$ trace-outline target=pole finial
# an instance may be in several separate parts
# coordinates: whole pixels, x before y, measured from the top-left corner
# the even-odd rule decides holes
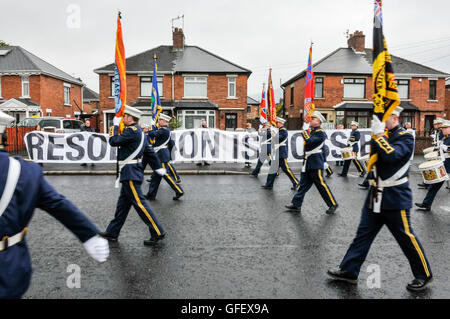
[[[119,19],[122,19],[121,13],[122,14],[120,10],[118,10],[118,15]]]
[[[155,52],[154,54],[154,58],[153,56],[154,60],[157,60],[157,57]]]

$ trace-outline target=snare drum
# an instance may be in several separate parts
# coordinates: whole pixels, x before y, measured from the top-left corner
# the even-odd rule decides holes
[[[438,152],[429,152],[424,155],[424,157],[427,161],[436,160],[440,160],[440,153]]]
[[[427,148],[423,150],[423,153],[426,154],[433,152],[435,148],[434,146]]]
[[[353,152],[353,148],[351,146],[349,147],[343,148],[340,150],[342,157],[343,160],[347,160],[354,159],[356,154]]]
[[[421,171],[423,179],[425,184],[433,184],[445,181],[449,179],[448,175],[445,169],[444,162],[440,160],[432,160],[434,161],[430,161],[420,164],[419,166],[419,170]]]
[[[365,166],[367,171],[367,166],[370,158],[370,154],[368,154],[360,158],[360,160]]]

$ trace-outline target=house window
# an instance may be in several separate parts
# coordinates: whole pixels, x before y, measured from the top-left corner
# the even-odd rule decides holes
[[[409,99],[409,80],[398,80],[398,91],[400,99]]]
[[[66,105],[70,105],[70,84],[68,84],[64,83],[64,104]]]
[[[179,111],[177,116],[179,121],[181,121],[182,125],[179,129],[190,129],[197,128],[201,127],[201,123],[204,119],[206,121],[209,128],[215,128],[215,111],[210,110],[206,111],[196,110],[185,110],[183,111]]]
[[[110,79],[110,97],[114,97],[115,87],[114,76],[111,76]]]
[[[365,79],[357,78],[345,78],[344,81],[344,98],[357,98],[361,99],[365,98]]]
[[[251,106],[247,106],[247,113],[251,113]]]
[[[207,96],[207,79],[206,77],[196,76],[188,76],[184,78],[184,97],[193,98],[206,98]]]
[[[29,76],[22,76],[22,97],[29,97]]]
[[[400,116],[400,124],[403,126],[405,126],[406,123],[411,123],[412,128],[415,128],[415,117],[413,112],[402,112]]]
[[[140,96],[143,97],[151,97],[153,85],[152,82],[153,81],[152,77],[140,77]],[[157,77],[157,83],[159,96],[162,97],[163,95],[163,86],[162,77]]]
[[[316,78],[315,79],[315,97],[318,98],[323,98],[323,78],[318,77]]]
[[[365,111],[351,111],[347,112],[345,128],[351,128],[351,121],[355,121],[359,123],[359,128],[365,128],[369,127],[369,112]]]
[[[290,95],[290,105],[294,105],[294,88],[292,85]]]
[[[432,100],[436,100],[436,87],[437,81],[435,80],[429,80],[429,99]]]
[[[228,80],[228,97],[231,98],[235,98],[236,96],[236,77],[229,77]]]

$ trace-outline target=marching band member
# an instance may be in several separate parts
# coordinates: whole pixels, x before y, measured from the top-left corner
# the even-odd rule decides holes
[[[148,226],[151,237],[147,240],[144,240],[144,245],[153,245],[164,238],[166,234],[164,230],[145,200],[141,190],[141,185],[143,181],[142,156],[147,152],[155,154],[149,145],[142,128],[137,124],[143,112],[131,106],[125,105],[124,115],[123,120],[126,127],[120,136],[119,133],[119,126],[122,118],[114,117],[113,124],[115,125],[110,130],[110,137],[109,142],[111,146],[119,147],[119,160],[120,170],[119,180],[122,185],[119,198],[117,204],[114,218],[108,226],[105,232],[100,233],[101,236],[112,242],[117,242],[121,229],[125,222],[132,205],[144,223]],[[164,173],[158,168],[160,174]]]
[[[293,198],[291,205],[285,206],[289,211],[300,212],[303,201],[306,194],[313,184],[315,184],[324,201],[325,201],[328,206],[327,214],[333,214],[338,207],[338,205],[330,189],[323,178],[323,172],[325,160],[322,149],[327,138],[325,131],[321,127],[321,123],[327,122],[320,112],[314,111],[311,116],[311,123],[310,121],[311,132],[309,135],[308,131],[301,131],[305,141],[305,158],[302,170],[299,189]]]
[[[45,179],[41,168],[38,164],[18,158],[10,157],[4,147],[8,138],[4,132],[7,125],[14,121],[14,118],[0,111],[0,132],[1,136],[0,147],[0,262],[0,298],[14,299],[22,297],[29,287],[32,273],[31,260],[25,238],[29,224],[33,216],[35,208],[39,208],[47,212],[72,232],[83,244],[84,248],[91,257],[100,263],[106,261],[109,255],[109,246],[106,240],[98,236],[99,231],[80,210],[62,195],[58,193]]]
[[[443,136],[442,142],[439,146],[439,149],[444,158],[443,158],[446,171],[448,175],[450,172],[450,120],[445,120],[441,125]],[[421,209],[426,211],[430,211],[433,202],[436,195],[444,183],[444,180],[442,182],[431,184],[428,190],[427,194],[422,203],[415,203],[415,205]]]
[[[372,122],[372,132],[376,136],[375,141],[372,145],[372,152],[377,154],[376,173],[379,177],[377,184],[373,183],[363,206],[361,220],[355,237],[337,270],[328,270],[328,275],[337,280],[344,281],[356,284],[361,267],[369,251],[371,244],[380,230],[385,224],[393,235],[410,263],[414,278],[407,286],[408,290],[418,291],[424,289],[433,279],[429,263],[422,247],[412,228],[410,220],[410,209],[412,205],[412,192],[409,186],[408,178],[410,163],[414,150],[414,138],[411,133],[407,131],[399,125],[399,115],[403,109],[398,106],[384,124],[376,116]],[[385,126],[388,130],[388,135],[384,136]]]
[[[354,153],[355,153],[355,157],[353,160],[345,160],[342,172],[337,175],[344,177],[346,177],[350,166],[351,161],[354,161],[353,162],[357,169],[360,174],[360,177],[364,177],[365,173],[365,169],[363,167],[361,163],[357,158],[358,152],[359,150],[358,143],[360,139],[360,132],[358,131],[359,123],[354,121],[351,122],[351,127],[352,131],[348,140],[348,142],[347,146],[351,146]]]
[[[439,147],[441,142],[443,138],[443,133],[441,129],[441,125],[442,125],[444,121],[442,118],[438,118],[433,121],[433,132],[431,133],[432,143],[433,148],[434,146],[434,151],[439,151],[440,149]],[[426,184],[422,182],[418,184],[419,188],[424,188],[429,189],[430,185],[431,184]]]
[[[172,200],[177,200],[185,194],[182,187],[175,182],[175,178],[170,171],[170,164],[171,156],[168,148],[171,140],[171,134],[168,125],[171,117],[162,113],[159,116],[158,125],[158,129],[147,132],[149,139],[155,139],[153,146],[162,164],[162,167],[167,170],[167,173],[162,176],[156,172],[152,174],[148,192],[145,196],[148,200],[155,200],[162,177],[176,193]]]
[[[261,168],[266,160],[268,160],[270,166],[271,162],[271,143],[272,137],[270,128],[270,124],[266,121],[263,125],[262,129],[259,130],[258,134],[260,137],[260,146],[261,144],[260,151],[260,155],[257,164],[255,168],[250,175],[255,176],[253,177],[258,177]]]
[[[288,156],[288,143],[287,145],[288,137],[288,132],[284,125],[286,120],[277,116],[277,123],[278,133],[276,137],[272,139],[271,151],[276,153],[276,158],[278,158],[278,163],[277,168],[281,168],[283,171],[289,178],[292,184],[293,185],[291,189],[294,190],[296,189],[299,183],[297,179],[289,167],[287,160]],[[269,173],[265,185],[261,186],[262,188],[267,189],[272,189],[275,179],[277,175],[277,172]],[[271,135],[274,136],[274,134]]]

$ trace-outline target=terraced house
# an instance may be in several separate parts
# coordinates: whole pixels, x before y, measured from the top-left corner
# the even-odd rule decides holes
[[[234,130],[238,128],[244,128],[247,120],[247,83],[251,71],[203,49],[197,46],[191,46],[185,45],[185,37],[182,29],[173,28],[173,45],[162,45],[126,59],[127,77],[127,104],[141,109],[144,113],[141,124],[149,124],[151,116],[151,96],[154,56],[156,56],[158,65],[157,73],[158,81],[158,88],[164,113],[174,116],[180,121],[182,129],[200,127],[201,121],[205,119],[209,127],[225,130]],[[114,114],[113,80],[114,74],[114,63],[93,70],[99,75],[100,118],[105,133],[110,125]]]
[[[365,49],[365,35],[361,32],[357,31],[349,36],[347,48],[339,48],[314,64],[313,69],[315,76],[315,101],[316,109],[322,112],[331,126],[342,124],[349,129],[351,121],[358,121],[361,128],[370,127],[372,115],[372,97],[373,93],[372,72],[372,49]],[[445,73],[431,68],[399,57],[391,55],[401,101],[401,105],[404,109],[401,115],[403,122],[410,122],[418,134],[427,136],[432,128],[433,120],[437,117],[445,116],[445,80],[449,75]],[[282,84],[284,91],[285,110],[289,117],[288,128],[293,129],[301,127],[303,115],[305,72],[304,70]]]

